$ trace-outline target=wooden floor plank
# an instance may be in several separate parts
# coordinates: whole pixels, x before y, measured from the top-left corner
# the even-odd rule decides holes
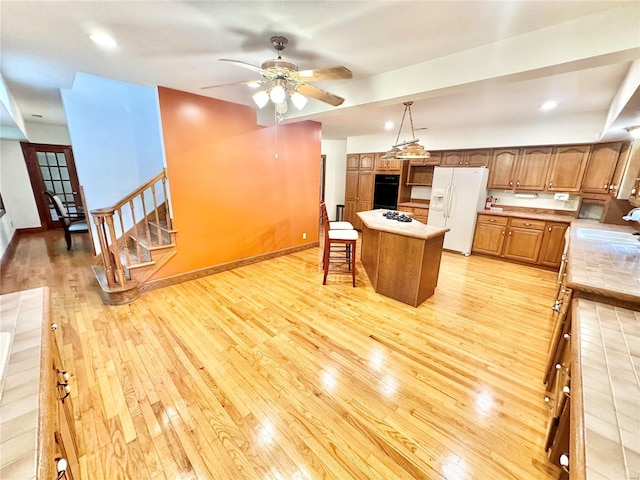
[[[359,262],[356,289],[348,276],[330,275],[326,286],[322,286],[321,251],[316,248],[147,293],[130,306],[103,306],[90,267],[93,261],[88,242],[80,236],[68,252],[57,231],[20,235],[13,259],[0,272],[0,292],[5,293],[50,285],[53,317],[62,330],[62,358],[71,375],[82,479],[151,478],[286,479],[520,479],[553,480],[560,472],[547,461],[543,449],[547,415],[542,377],[552,325],[551,308],[556,273],[485,257],[444,253],[437,292],[417,309],[376,294]]]

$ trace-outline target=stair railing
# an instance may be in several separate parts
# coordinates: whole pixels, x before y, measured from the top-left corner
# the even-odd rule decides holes
[[[159,207],[165,204],[165,213],[162,220],[166,221],[166,228],[171,230],[171,221],[169,213],[166,169],[127,195],[110,207],[95,209],[90,211],[96,226],[99,241],[102,260],[108,285],[112,287],[124,287],[127,282],[120,253],[122,249],[124,254],[126,265],[131,264],[131,253],[129,247],[128,235],[133,235],[136,239],[135,246],[137,258],[142,260],[142,253],[139,239],[144,237],[148,246],[161,245],[163,237]],[[152,228],[156,228],[155,240],[151,234]]]

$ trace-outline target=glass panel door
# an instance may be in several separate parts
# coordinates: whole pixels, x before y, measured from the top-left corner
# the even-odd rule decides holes
[[[43,227],[51,229],[60,227],[59,220],[54,208],[44,193],[48,191],[58,196],[70,214],[80,215],[84,213],[72,151],[70,146],[21,143],[39,213]]]

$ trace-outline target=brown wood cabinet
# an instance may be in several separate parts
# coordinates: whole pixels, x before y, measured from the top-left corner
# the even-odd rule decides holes
[[[552,267],[560,266],[564,245],[564,233],[569,224],[558,222],[546,222],[539,220],[483,214],[479,213],[471,252],[497,256],[521,262],[532,263]]]
[[[530,147],[521,149],[517,164],[515,179],[513,183],[513,188],[517,190],[545,191],[546,180],[551,159],[552,147]]]
[[[389,172],[395,173],[399,173],[401,168],[401,162],[402,160],[394,158],[390,159],[385,159],[381,158],[386,154],[384,153],[376,153],[374,157],[375,159],[375,171],[390,173]]]
[[[442,156],[442,152],[438,151],[430,151],[430,158],[426,159],[409,159],[409,165],[416,166],[438,166],[441,164]]]
[[[561,263],[565,242],[565,233],[568,227],[567,223],[546,222],[542,244],[539,257],[539,264],[551,267],[559,267]]]
[[[410,164],[408,168],[407,180],[406,184],[413,186],[431,186],[433,181],[434,167],[432,166],[418,166]]]
[[[398,211],[409,213],[413,213],[412,218],[417,221],[426,224],[428,219],[428,215],[429,209],[427,208],[413,207],[399,206]]]
[[[494,150],[492,156],[489,168],[488,189],[512,189],[517,168],[517,162],[519,153],[519,149],[515,148],[499,149]]]
[[[373,170],[375,165],[375,153],[366,153],[362,154],[347,154],[347,170]]]
[[[505,240],[504,250],[502,256],[511,259],[526,262],[536,263],[538,259],[544,232],[544,222],[533,220],[529,220],[514,218],[510,218],[509,225]]]
[[[574,145],[568,146],[556,147],[552,157],[547,178],[547,185],[546,190],[554,192],[579,192],[582,185],[582,181],[591,149],[591,145]]]
[[[468,167],[477,167],[488,166],[491,158],[491,149],[482,149],[480,150],[471,150],[445,151],[442,155],[441,166],[446,167],[455,167],[459,166]]]
[[[71,480],[79,478],[78,443],[75,427],[74,413],[70,395],[71,390],[70,379],[70,374],[64,369],[56,337],[60,334],[58,326],[52,326],[50,341],[52,355],[51,367],[53,371],[52,383],[42,387],[51,389],[56,392],[50,399],[55,403],[50,410],[51,414],[48,424],[53,432],[45,432],[45,436],[52,440],[55,445],[53,450],[55,458],[47,460],[53,464],[47,467],[47,471],[55,471],[55,463],[59,459],[66,459],[67,465],[64,478]]]
[[[472,247],[472,251],[492,255],[499,256],[502,254],[508,220],[508,218],[504,217],[492,216],[479,214],[477,221],[474,239]]]
[[[582,183],[581,192],[588,193],[604,194],[615,189],[615,185],[613,179],[620,156],[622,145],[621,141],[616,143],[597,144],[593,145]]]
[[[345,203],[345,220],[353,224],[356,229],[362,229],[362,223],[360,219],[357,215],[357,212],[371,210],[373,206],[374,174],[373,169],[363,170],[351,170],[348,168],[346,174]],[[368,161],[364,166],[369,166]]]

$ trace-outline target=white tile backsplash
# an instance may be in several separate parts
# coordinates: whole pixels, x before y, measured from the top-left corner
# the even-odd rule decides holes
[[[575,194],[569,194],[569,200],[554,200],[554,193],[542,192],[535,192],[536,198],[519,198],[515,196],[517,192],[501,190],[488,190],[488,195],[493,197],[498,205],[522,207],[559,210],[575,212],[578,208],[580,196]]]

